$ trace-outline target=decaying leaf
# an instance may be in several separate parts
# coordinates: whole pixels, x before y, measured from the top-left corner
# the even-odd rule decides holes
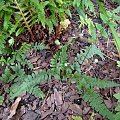
[[[7,119],[8,120],[10,120],[13,116],[14,115],[16,114],[16,111],[19,104],[21,100],[21,97],[18,97],[12,105],[10,110],[10,114]]]
[[[54,89],[54,98],[56,106],[62,105],[63,104],[62,95],[59,91],[56,90],[58,89]]]

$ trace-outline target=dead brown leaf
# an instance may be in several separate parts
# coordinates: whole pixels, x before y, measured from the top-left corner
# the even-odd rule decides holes
[[[56,106],[62,105],[63,104],[62,95],[59,91],[56,90],[58,89],[54,89],[54,98]]]
[[[75,104],[70,104],[69,109],[73,111],[72,112],[76,113],[80,115],[82,115],[82,111],[83,112],[79,105]]]
[[[18,97],[12,105],[10,110],[10,114],[7,119],[8,120],[10,120],[16,113],[17,108],[21,100],[21,97]]]

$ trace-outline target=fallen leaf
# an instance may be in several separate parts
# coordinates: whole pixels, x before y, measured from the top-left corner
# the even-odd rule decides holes
[[[75,104],[70,104],[69,109],[73,111],[72,112],[76,113],[80,115],[82,115],[82,111],[83,112],[79,105]]]
[[[111,108],[112,106],[112,104],[110,100],[104,100],[105,104],[108,108]]]
[[[42,111],[41,112],[41,120],[44,119],[49,115],[53,113],[54,109],[54,104],[53,104],[50,109],[45,111],[46,112]]]
[[[63,104],[62,95],[61,93],[56,90],[58,89],[54,89],[54,98],[56,106],[58,106]]]
[[[84,107],[83,114],[85,115],[90,111],[90,107]]]
[[[10,120],[13,116],[14,115],[16,114],[16,111],[19,104],[21,100],[21,97],[18,97],[12,105],[10,110],[10,114],[7,119],[8,120]]]

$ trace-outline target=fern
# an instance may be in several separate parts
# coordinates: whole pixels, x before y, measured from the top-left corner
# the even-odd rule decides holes
[[[4,100],[4,97],[0,95],[0,105],[2,105]]]
[[[96,78],[92,78],[84,75],[80,75],[79,72],[76,72],[71,79],[75,79],[77,83],[77,87],[79,91],[83,96],[83,98],[86,102],[90,102],[90,106],[95,110],[101,114],[102,116],[107,118],[111,120],[113,120],[113,115],[107,108],[101,99],[98,93],[95,92],[94,87],[102,88],[106,88],[111,87],[120,86],[120,84],[117,84],[117,83],[105,80],[101,80]]]
[[[8,68],[6,71],[6,77],[8,73],[8,79],[11,75],[11,80],[14,79],[14,83],[12,85],[9,90],[11,99],[12,99],[22,94],[27,92],[40,98],[44,98],[44,94],[38,86],[38,85],[43,83],[54,77],[59,80],[60,79],[64,80],[67,79],[70,81],[72,80],[76,80],[77,87],[81,95],[82,94],[83,95],[83,99],[88,102],[90,102],[91,107],[101,114],[102,116],[107,118],[111,120],[113,117],[113,115],[107,108],[98,94],[94,91],[94,87],[104,88],[109,87],[120,86],[119,84],[105,80],[101,80],[96,78],[86,77],[88,76],[83,75],[82,76],[77,67],[76,66],[76,61],[79,66],[84,62],[84,60],[88,59],[92,57],[96,54],[97,56],[97,52],[99,56],[103,59],[105,59],[104,58],[102,54],[98,48],[93,45],[90,46],[80,52],[79,57],[77,54],[77,56],[74,63],[72,65],[68,63],[67,50],[69,45],[64,45],[61,50],[57,53],[56,54],[51,61],[51,68],[47,70],[42,70],[38,73],[39,72],[34,72],[30,75],[26,75],[23,69],[21,69],[21,65],[19,64],[18,64],[15,66],[11,66],[9,70]],[[19,51],[22,55],[27,52],[28,49],[29,51],[29,47],[26,47],[25,50],[23,48],[25,47],[21,47]],[[10,70],[11,70],[15,73],[13,74],[12,75]],[[5,80],[4,76],[1,77]]]
[[[38,20],[41,22],[43,27],[45,28],[45,23],[46,25],[45,20],[46,16],[45,15],[45,10],[44,10],[46,5],[50,2],[49,1],[41,2],[38,1],[40,0],[33,1],[35,0],[30,0],[30,4],[34,7],[36,11],[38,16]]]
[[[99,78],[92,78],[84,75],[80,75],[82,76],[79,76],[81,80],[83,78],[86,82],[88,84],[92,87],[96,87],[94,86],[101,88],[107,88],[117,86],[118,86],[120,85],[116,83],[111,81],[98,79]]]
[[[13,0],[15,1],[12,3],[16,5],[12,6],[14,9],[18,10],[18,12],[15,12],[15,13],[17,17],[16,16],[17,20],[17,21],[21,22],[26,29],[27,27],[27,29],[30,33],[33,38],[33,35],[31,29],[32,25],[35,24],[36,20],[36,16],[34,16],[35,14],[31,7],[30,8],[29,3],[24,0],[21,1],[21,0],[18,2],[17,0]]]
[[[33,46],[32,44],[32,49],[38,51],[36,50],[41,50],[46,49],[46,48],[45,44],[41,43],[37,43],[37,41]]]
[[[90,0],[82,0],[82,5],[85,6],[86,11],[87,10],[91,10],[89,11],[94,12],[95,11],[93,2]]]
[[[1,75],[0,80],[3,80],[5,82],[9,82],[13,80],[20,75],[24,75],[25,73],[23,69],[21,68],[20,64],[16,64],[16,65],[8,67],[5,68],[4,74],[2,74],[2,77]],[[13,72],[14,72],[14,73],[13,74]]]
[[[58,54],[54,54],[56,55],[52,58],[54,59],[51,59],[51,66],[50,64],[51,67],[52,72],[53,70],[54,76],[57,80],[58,80],[62,78],[63,79],[64,79],[72,73],[71,68],[70,70],[68,60],[67,51],[68,45],[64,45],[66,46],[63,46],[62,50],[58,52],[56,53]]]
[[[13,54],[13,58],[11,59],[11,63],[14,63],[16,61],[20,63],[22,63],[20,64],[24,66],[26,63],[29,67],[30,68],[31,68],[32,70],[33,66],[30,62],[28,59],[27,61],[26,54],[29,50],[31,47],[31,45],[26,43],[23,43],[20,49],[15,52],[11,53]]]
[[[96,55],[100,56],[104,61],[104,57],[102,53],[95,45],[92,45],[88,47],[87,46],[85,50],[81,50],[80,53],[77,53],[77,57],[75,57],[74,68],[75,69],[80,72],[80,68],[84,61],[88,59],[94,57],[92,56]]]
[[[80,75],[79,73],[75,73],[73,77],[77,82],[77,86],[79,91],[82,95],[84,97],[82,97],[86,102],[90,102],[90,106],[95,110],[101,114],[102,116],[107,118],[111,120],[113,120],[113,113],[110,112],[105,105],[100,97],[98,93],[95,92],[94,88],[95,86],[101,88],[106,88],[111,87],[120,86],[120,84],[115,83],[110,81],[104,80],[102,80],[95,78],[88,77],[84,75]]]
[[[89,90],[87,87],[87,89],[83,95],[83,97],[82,97],[86,102],[90,102],[90,106],[98,112],[105,118],[108,118],[109,120],[113,120],[113,113],[110,112],[105,105],[101,99],[99,95],[100,94],[97,94],[94,90],[90,88]]]
[[[11,72],[9,68],[7,67],[6,66],[4,73],[3,75],[2,73],[2,77],[0,79],[6,82],[12,81],[16,76],[17,75],[11,75]]]
[[[11,99],[12,99],[22,94],[23,93],[29,92],[30,93],[38,97],[42,97],[43,99],[43,95],[44,97],[42,90],[41,92],[37,85],[41,83],[41,85],[44,80],[44,82],[47,81],[50,77],[51,79],[51,75],[49,71],[47,74],[47,71],[43,70],[38,73],[40,74],[36,73],[38,72],[32,73],[32,75],[28,75],[20,76],[15,80],[15,82],[10,89],[10,95]],[[19,87],[16,87],[17,86]]]
[[[81,65],[85,60],[90,58],[94,56],[95,55],[99,55],[103,60],[104,58],[104,57],[102,53],[96,46],[92,45],[91,46],[86,48],[83,53],[83,49],[80,53],[81,54],[77,54],[77,56],[73,65],[68,64],[67,53],[65,53],[67,50],[68,45],[67,47],[67,45],[63,47],[61,51],[57,53],[51,61],[51,66],[54,71],[53,74],[55,78],[57,73],[57,79],[60,79],[61,71],[64,71],[64,75],[63,73],[62,76],[63,78],[64,76],[69,80],[76,80],[76,83],[78,87],[79,92],[83,95],[83,99],[88,102],[90,102],[91,107],[101,114],[102,116],[107,118],[111,120],[113,119],[113,115],[107,108],[103,102],[98,94],[94,91],[94,87],[104,88],[111,87],[120,86],[120,84],[115,83],[110,81],[105,80],[101,80],[96,78],[86,77],[88,76],[82,75],[80,74],[80,70],[77,69],[80,69]],[[64,65],[67,63],[67,64],[65,67]],[[66,73],[68,74],[66,76],[65,72]],[[62,59],[63,57],[63,61],[62,63]],[[71,71],[69,72],[67,73],[67,71]]]

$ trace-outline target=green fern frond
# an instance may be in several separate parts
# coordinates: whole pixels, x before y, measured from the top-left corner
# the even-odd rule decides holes
[[[8,82],[13,80],[16,76],[17,75],[10,75],[12,74],[9,68],[7,67],[6,67],[4,72],[0,78],[0,80],[5,81],[3,82]]]
[[[61,75],[61,73],[64,78],[67,74],[66,75],[66,70],[67,70],[69,71],[67,73],[71,70],[69,69],[70,70],[66,69],[69,65],[68,60],[67,50],[68,46],[69,45],[64,45],[61,50],[54,55],[53,59],[51,59],[51,65],[50,63],[51,69],[54,73],[55,77],[57,80],[62,78],[60,77]]]
[[[24,75],[25,73],[23,69],[21,68],[20,64],[17,64],[13,66],[8,67],[10,68],[6,67],[4,72],[0,78],[0,80],[5,81],[3,82],[8,82],[13,81],[16,77],[20,75]],[[14,72],[14,73],[13,74],[13,72]]]
[[[114,114],[108,110],[108,109],[103,102],[99,95],[100,94],[98,94],[92,89],[87,89],[83,95],[82,99],[83,97],[83,100],[87,101],[85,102],[90,102],[90,106],[98,112],[105,118],[108,118],[109,120],[113,120],[113,118]]]
[[[17,76],[19,77],[15,79],[15,83],[11,86],[10,91],[10,95],[11,99],[12,99],[22,94],[22,93],[26,93],[27,92],[34,95],[38,97],[42,97],[44,96],[41,90],[41,93],[39,88],[37,88],[37,85],[41,83],[41,84],[46,81],[52,78],[51,71],[48,71],[48,72],[44,70],[41,71],[39,73],[37,72],[32,73],[32,75],[27,75]],[[35,91],[36,90],[38,91]]]
[[[41,22],[43,27],[45,28],[45,24],[46,24],[45,20],[46,18],[45,11],[45,7],[49,2],[50,1],[45,1],[39,2],[39,0],[33,1],[35,0],[30,0],[30,4],[34,7],[32,8],[35,8],[35,10],[38,16],[38,21]]]
[[[0,95],[0,105],[2,105],[4,100],[4,97]]]
[[[31,28],[33,25],[34,24],[38,21],[35,20],[37,19],[36,14],[32,9],[32,7],[30,6],[28,1],[22,0],[23,1],[14,0],[13,5],[11,5],[11,8],[15,9],[14,10],[15,18],[18,23],[19,23],[17,27],[20,28],[24,28],[22,27],[26,28],[27,28],[27,29],[30,33],[32,36],[33,38],[33,35],[31,29]],[[22,32],[20,30],[22,29],[18,29],[17,32]]]
[[[86,7],[85,8],[87,11],[88,9],[92,12],[94,12],[95,11],[93,2],[90,0],[82,0],[82,5]]]
[[[94,45],[92,45],[88,47],[87,46],[85,50],[81,50],[79,54],[78,52],[77,55],[75,58],[75,66],[78,72],[79,70],[80,72],[80,68],[84,61],[88,59],[93,57],[94,55],[98,55],[100,57],[104,60],[104,58],[103,53]]]
[[[43,99],[45,96],[45,95],[40,89],[38,86],[36,86],[32,89],[30,89],[32,90],[28,92],[33,95]]]
[[[41,43],[37,43],[37,41],[33,46],[32,44],[32,49],[35,50],[41,50],[46,49],[46,48],[45,44]]]
[[[102,116],[107,118],[111,120],[113,120],[113,115],[107,108],[100,97],[99,94],[94,91],[94,87],[102,88],[106,88],[120,86],[120,84],[115,83],[107,80],[101,80],[96,78],[92,78],[84,75],[82,75],[78,72],[77,72],[69,79],[75,79],[76,81],[77,87],[79,91],[79,93],[83,95],[83,99],[87,102],[90,102],[90,106],[95,110],[101,114]]]
[[[80,74],[76,72],[74,75],[74,78],[77,80],[79,80],[79,83],[83,81],[85,81],[85,84],[87,84],[91,87],[94,88],[95,86],[99,88],[104,88],[115,87],[120,86],[120,84],[118,84],[112,81],[97,79],[99,78],[93,78],[89,76],[84,75],[80,75]]]
[[[26,64],[30,67],[28,68],[31,68],[32,70],[33,66],[30,62],[28,59],[27,61],[26,54],[29,50],[31,47],[31,45],[26,43],[23,43],[20,49],[15,52],[11,53],[13,54],[13,58],[11,60],[12,63],[14,63],[14,61],[18,61],[18,62],[22,64],[20,65],[24,65]]]

